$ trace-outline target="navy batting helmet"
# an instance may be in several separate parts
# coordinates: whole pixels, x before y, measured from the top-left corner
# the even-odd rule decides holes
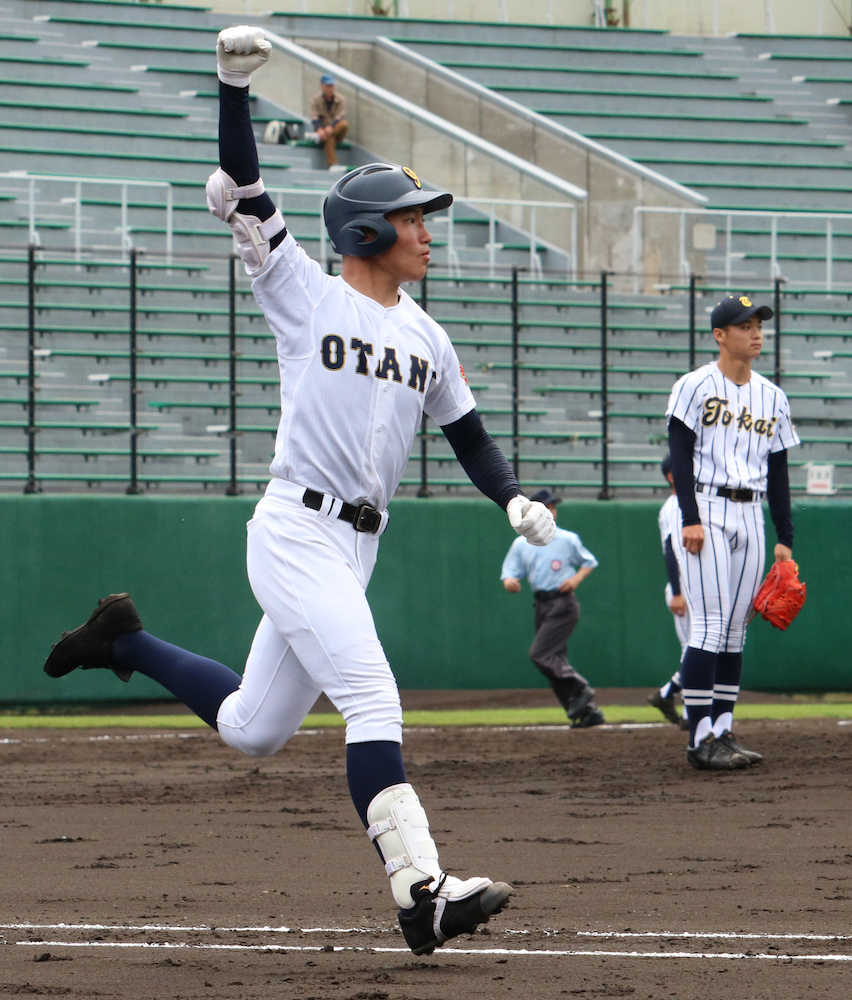
[[[323,217],[334,250],[342,255],[368,257],[376,255],[390,248],[397,239],[396,229],[386,217],[390,212],[409,207],[421,207],[425,214],[448,207],[453,201],[452,195],[446,192],[424,189],[416,173],[408,167],[384,163],[371,163],[352,170],[339,179],[330,190],[323,203]],[[376,235],[372,238],[367,229]]]

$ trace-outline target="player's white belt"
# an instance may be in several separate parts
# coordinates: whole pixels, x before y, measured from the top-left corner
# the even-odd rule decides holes
[[[706,493],[728,499],[737,502],[757,502],[762,501],[767,495],[763,492],[740,487],[734,488],[722,486],[716,487],[705,484],[697,483],[695,489],[697,493]]]
[[[267,488],[267,494],[280,496],[300,503],[323,516],[335,518],[351,525],[356,532],[375,534],[381,534],[387,524],[387,514],[362,500],[350,503],[323,492],[278,478],[273,478]]]

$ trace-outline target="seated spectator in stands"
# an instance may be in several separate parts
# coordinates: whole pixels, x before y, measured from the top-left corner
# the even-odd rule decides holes
[[[342,170],[337,159],[337,144],[344,139],[348,131],[348,123],[345,117],[345,105],[344,98],[336,92],[334,77],[325,73],[321,78],[321,89],[312,99],[310,109],[313,129],[315,130],[317,144],[324,145],[328,170]]]

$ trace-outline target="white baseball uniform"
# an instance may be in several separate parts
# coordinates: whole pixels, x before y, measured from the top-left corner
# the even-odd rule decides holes
[[[683,548],[681,530],[673,532],[673,545],[681,570],[681,585],[692,615],[689,646],[713,652],[737,652],[743,650],[746,626],[754,595],[763,575],[765,547],[762,501],[767,491],[768,454],[795,446],[800,442],[791,420],[789,403],[782,389],[754,371],[747,382],[740,386],[725,377],[715,361],[682,376],[673,387],[666,410],[666,419],[677,418],[696,435],[693,460],[697,504],[706,539],[699,554],[689,553]],[[717,489],[751,489],[754,499],[742,503],[719,495]]]
[[[248,526],[247,562],[250,585],[264,613],[253,642],[240,688],[223,701],[216,722],[223,741],[248,753],[271,753],[285,744],[323,691],[345,718],[347,742],[386,740],[401,742],[402,716],[397,686],[379,640],[365,594],[377,554],[379,534],[360,532],[336,517],[343,503],[367,501],[382,513],[382,530],[387,524],[386,505],[397,489],[424,413],[440,426],[455,422],[476,406],[448,334],[401,289],[397,305],[387,309],[338,277],[330,277],[288,234],[253,280],[253,291],[275,336],[281,379],[282,410],[271,467],[272,479]],[[318,510],[307,508],[302,500],[306,487],[324,495]]]
[[[672,537],[672,549],[675,551],[675,537],[680,535],[681,527],[680,511],[676,495],[672,493],[663,504],[658,513],[658,524],[663,554],[666,554],[666,539]],[[672,614],[675,631],[683,653],[688,643],[690,628],[690,617],[687,605],[686,613],[682,615]],[[666,607],[670,612],[670,605],[674,595],[671,583],[667,581],[664,590],[664,598]]]

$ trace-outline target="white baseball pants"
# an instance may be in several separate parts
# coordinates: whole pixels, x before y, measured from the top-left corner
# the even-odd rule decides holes
[[[269,755],[280,749],[295,733],[321,693],[325,693],[345,719],[347,743],[377,740],[401,742],[402,714],[397,685],[377,635],[365,592],[377,557],[379,535],[356,532],[350,524],[336,519],[336,508],[324,503],[322,511],[306,509],[299,499],[304,488],[276,480],[258,504],[247,528],[247,567],[250,584],[263,613],[251,647],[240,687],[223,701],[217,717],[218,732],[225,743],[250,755]]]
[[[698,495],[697,499],[701,523],[704,529],[704,543],[699,554],[690,554],[683,548],[681,532],[672,532],[672,541],[681,571],[681,587],[688,604],[691,622],[689,646],[713,652],[742,652],[753,599],[762,578],[765,556],[763,509],[760,503],[740,503],[717,497]]]

